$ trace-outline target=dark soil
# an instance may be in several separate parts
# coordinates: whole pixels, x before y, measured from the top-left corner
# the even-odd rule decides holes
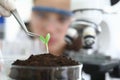
[[[31,55],[28,59],[23,61],[19,60],[16,61],[12,64],[14,65],[27,66],[37,66],[50,67],[55,67],[58,66],[56,67],[61,66],[69,66],[78,65],[78,62],[75,61],[70,58],[63,56],[55,56],[51,54],[42,54],[40,55]]]
[[[44,69],[39,69],[25,68],[19,67],[21,68],[15,67],[13,66],[11,69],[10,75],[9,75],[12,79],[19,80],[74,80],[72,79],[77,80],[78,78],[79,72],[79,68],[71,69],[73,68],[67,69],[62,68],[58,69],[46,69],[48,70]],[[72,66],[79,65],[79,63],[75,61],[70,58],[63,56],[55,56],[51,54],[43,54],[39,55],[31,55],[28,59],[23,61],[24,60],[19,60],[15,61],[12,65],[23,66],[27,67],[30,66],[35,68],[36,67],[57,67]]]

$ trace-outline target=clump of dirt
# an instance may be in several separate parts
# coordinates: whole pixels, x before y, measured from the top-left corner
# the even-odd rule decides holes
[[[75,61],[70,58],[69,58],[65,56],[55,56],[51,54],[43,54],[39,55],[31,55],[28,59],[23,61],[19,60],[15,61],[13,64],[13,65],[28,66],[32,66],[47,67],[47,66],[50,67],[54,67],[65,66],[69,66],[78,65],[78,62]]]

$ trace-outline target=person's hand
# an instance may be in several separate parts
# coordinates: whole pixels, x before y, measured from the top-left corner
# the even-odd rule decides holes
[[[14,3],[13,5],[13,0],[0,0],[0,16],[4,16],[7,17],[11,15],[10,11],[14,10],[15,8]]]

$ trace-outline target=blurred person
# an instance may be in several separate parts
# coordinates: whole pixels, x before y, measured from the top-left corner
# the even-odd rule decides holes
[[[64,38],[66,34],[68,28],[71,21],[71,17],[72,13],[70,10],[70,0],[64,1],[66,0],[50,0],[52,1],[44,0],[34,0],[34,5],[32,9],[31,19],[30,22],[30,29],[31,31],[40,35],[43,35],[45,37],[47,33],[50,33],[51,37],[48,46],[49,44],[49,52],[56,55],[60,55],[64,51],[65,47],[65,43]]]

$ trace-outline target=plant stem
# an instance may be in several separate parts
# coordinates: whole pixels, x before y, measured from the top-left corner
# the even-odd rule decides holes
[[[46,44],[47,53],[49,53],[48,46],[48,44]]]

